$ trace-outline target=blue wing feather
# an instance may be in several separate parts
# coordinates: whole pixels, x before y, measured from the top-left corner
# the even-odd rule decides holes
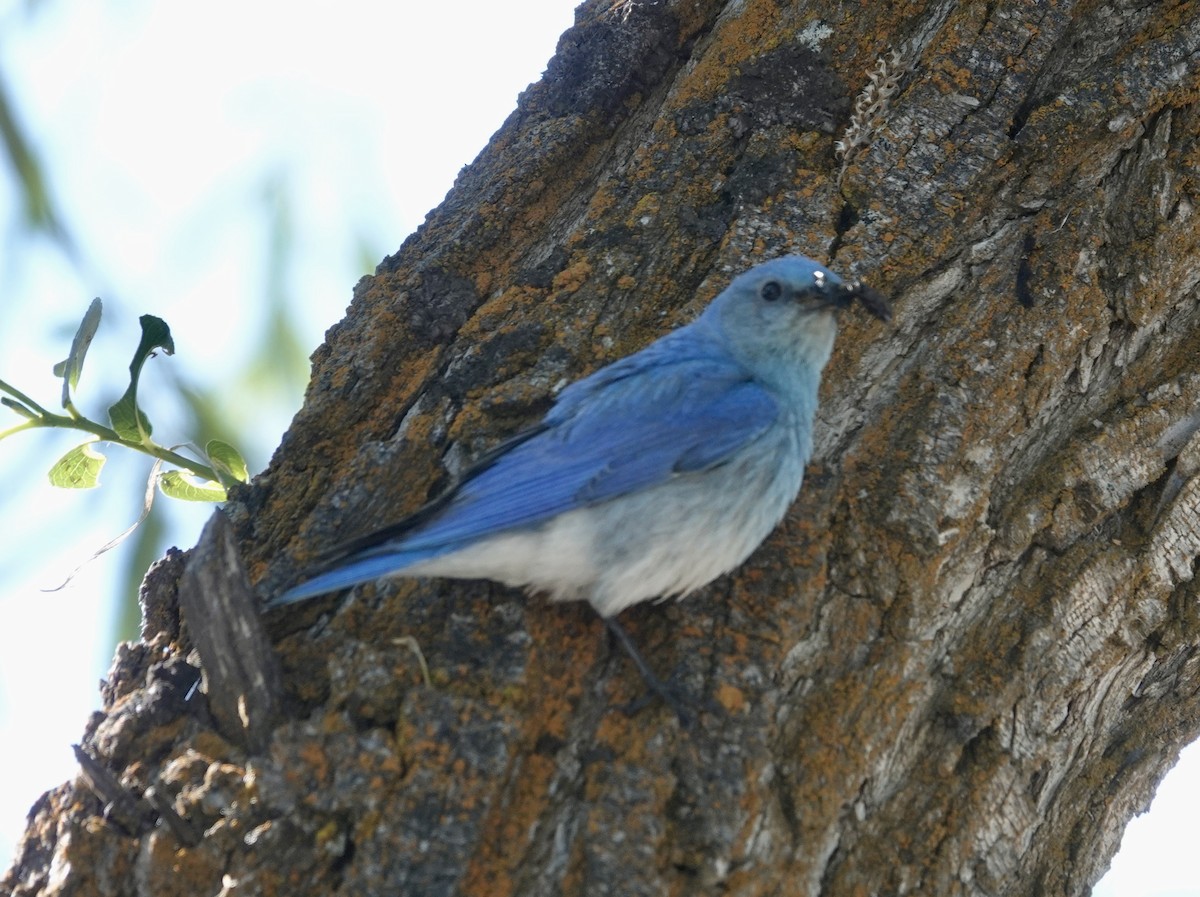
[[[594,386],[594,390],[569,395],[547,415],[544,430],[519,444],[462,485],[447,506],[433,518],[395,544],[407,550],[430,549],[440,545],[465,543],[506,530],[536,525],[566,511],[599,503],[666,481],[673,476],[699,471],[719,464],[766,431],[778,416],[778,405],[772,395],[733,363],[708,359],[693,359],[653,365],[653,377],[636,370],[616,379],[607,368],[604,383],[580,382],[571,388]]]

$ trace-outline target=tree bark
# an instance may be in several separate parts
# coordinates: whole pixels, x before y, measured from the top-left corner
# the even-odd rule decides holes
[[[1200,547],[1199,9],[1194,3],[942,2],[882,4],[602,0],[584,3],[546,73],[419,231],[356,288],[351,310],[316,354],[308,398],[267,471],[227,507],[249,579],[264,596],[294,581],[322,549],[414,510],[466,462],[543,413],[558,386],[634,350],[697,312],[738,270],[779,253],[802,251],[893,296],[894,327],[849,313],[823,388],[814,459],[790,516],[742,569],[680,603],[638,606],[621,618],[656,669],[702,708],[691,731],[660,703],[627,713],[644,686],[586,606],[557,606],[487,583],[404,581],[330,597],[265,618],[283,675],[282,716],[261,750],[221,735],[206,693],[191,689],[206,662],[174,608],[183,558],[174,554],[148,576],[143,597],[159,630],[120,650],[85,752],[136,799],[168,794],[179,825],[130,805],[106,818],[97,789],[80,777],[42,798],[3,889],[15,894],[824,895],[897,894],[1084,895],[1107,867],[1123,828],[1200,727],[1200,618],[1195,574]],[[204,562],[235,566],[224,551],[208,551]]]

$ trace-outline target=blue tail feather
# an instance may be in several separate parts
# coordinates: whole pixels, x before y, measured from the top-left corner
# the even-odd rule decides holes
[[[432,551],[399,551],[395,551],[366,554],[300,583],[266,602],[265,609],[271,609],[303,601],[320,595],[345,589],[403,571],[406,567],[442,552]]]

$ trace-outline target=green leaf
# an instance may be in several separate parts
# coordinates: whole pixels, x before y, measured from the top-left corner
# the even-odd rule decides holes
[[[174,345],[169,328],[161,319],[151,315],[144,315],[139,318],[142,330],[141,340],[130,364],[130,382],[126,391],[119,401],[108,409],[112,428],[124,439],[137,442],[145,442],[151,434],[152,430],[149,420],[137,405],[137,388],[142,368],[146,360],[159,348],[167,355],[174,355]]]
[[[108,412],[112,428],[124,439],[136,442],[143,442],[152,434],[152,428],[146,415],[136,406],[136,386],[132,382],[120,400],[109,408]]]
[[[130,368],[131,374],[136,375],[145,359],[159,348],[167,355],[173,355],[175,350],[174,342],[167,324],[161,319],[149,314],[140,316],[139,320],[142,330],[142,338]]]
[[[159,480],[159,486],[164,495],[180,500],[193,501],[220,502],[226,500],[227,496],[225,489],[218,483],[206,480],[197,480],[176,469],[163,473]]]
[[[222,484],[228,486],[238,483],[249,483],[248,469],[245,460],[237,449],[221,440],[213,439],[206,444],[206,454],[211,466],[217,474]]]
[[[54,366],[54,375],[63,378],[62,404],[65,409],[70,405],[70,396],[77,386],[81,374],[84,358],[98,328],[102,313],[102,304],[100,298],[94,298],[75,333],[68,358]]]
[[[107,458],[94,449],[94,441],[89,441],[73,448],[59,459],[48,472],[49,481],[52,485],[62,488],[93,488],[99,485],[99,474]]]

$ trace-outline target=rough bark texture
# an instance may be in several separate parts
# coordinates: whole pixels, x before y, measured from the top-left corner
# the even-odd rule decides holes
[[[415,509],[463,463],[543,412],[557,386],[638,347],[696,312],[738,269],[785,251],[803,251],[892,295],[896,327],[849,314],[823,389],[815,462],[790,517],[743,569],[679,604],[640,606],[623,619],[656,668],[706,708],[690,732],[661,704],[625,713],[643,686],[585,606],[555,606],[485,583],[407,582],[317,601],[266,619],[284,673],[284,717],[264,751],[250,752],[218,735],[204,695],[188,692],[205,662],[172,609],[182,556],[169,557],[145,586],[161,630],[120,652],[85,747],[131,794],[172,794],[177,816],[206,832],[190,847],[169,824],[110,819],[82,777],[43,797],[4,889],[18,894],[811,895],[907,894],[1084,895],[1106,867],[1125,825],[1200,726],[1196,561],[1200,548],[1200,250],[1196,211],[1200,172],[1200,7],[1193,3],[1003,1],[881,3],[585,2],[547,72],[423,227],[356,289],[351,310],[317,353],[309,398],[267,472],[228,507],[250,579],[264,595],[290,583],[321,548]],[[416,638],[433,676],[426,685],[408,637]]]

